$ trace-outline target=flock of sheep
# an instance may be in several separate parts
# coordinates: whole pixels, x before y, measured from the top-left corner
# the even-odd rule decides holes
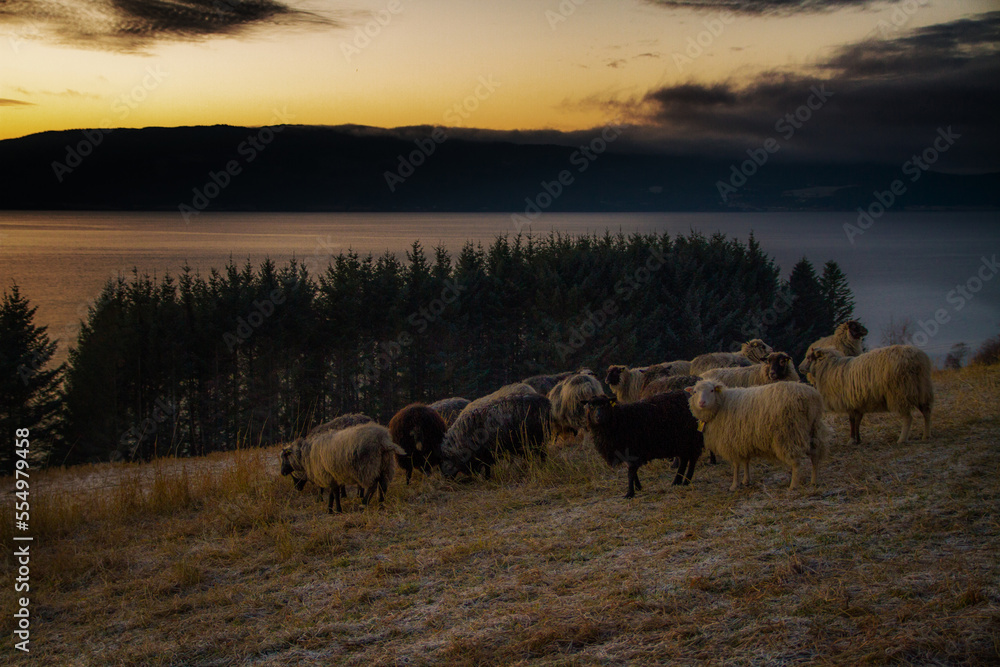
[[[411,404],[401,409],[384,428],[365,415],[348,414],[322,425],[281,449],[281,475],[291,475],[300,491],[308,481],[329,493],[327,511],[339,511],[348,486],[356,486],[365,506],[377,490],[382,501],[397,467],[404,471],[408,485],[415,466],[427,474],[439,467],[444,477],[479,473],[488,478],[498,456],[514,454],[545,459],[549,440],[588,433],[598,454],[611,466],[627,464],[628,499],[641,487],[637,469],[652,459],[676,459],[677,470],[673,484],[688,484],[704,449],[729,461],[733,467],[732,491],[738,488],[741,469],[745,485],[750,483],[749,461],[758,457],[778,462],[791,470],[790,490],[797,487],[801,460],[811,460],[811,480],[814,485],[832,434],[822,418],[825,410],[849,415],[851,443],[860,444],[860,424],[865,413],[894,412],[903,420],[899,443],[908,439],[914,408],[924,417],[923,439],[929,439],[933,394],[930,357],[914,346],[897,345],[861,352],[867,330],[854,320],[840,324],[832,335],[812,343],[797,371],[792,358],[757,339],[744,343],[739,353],[718,352],[640,368],[610,366],[605,380],[612,392],[610,396],[590,369],[530,377],[472,401],[452,397],[429,405]],[[801,372],[811,384],[800,381]]]

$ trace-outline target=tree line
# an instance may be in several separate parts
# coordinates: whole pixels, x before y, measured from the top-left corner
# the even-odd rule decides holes
[[[280,268],[273,262],[229,264],[204,276],[185,266],[177,277],[152,278],[137,271],[109,280],[85,318],[65,366],[48,368],[56,344],[33,322],[34,310],[15,286],[0,306],[0,427],[32,427],[34,440],[47,443],[46,460],[52,464],[204,454],[245,445],[268,445],[287,440],[341,413],[361,411],[385,423],[404,404],[453,396],[477,397],[529,375],[588,367],[598,372],[612,364],[642,365],[738,347],[745,339],[760,338],[800,359],[809,343],[852,315],[854,302],[846,277],[834,261],[827,262],[820,273],[803,257],[786,280],[752,236],[744,243],[721,235],[604,235],[496,238],[488,245],[468,243],[454,256],[442,246],[428,252],[416,241],[404,258],[342,253],[319,270],[293,259]],[[6,465],[13,451],[0,453]]]

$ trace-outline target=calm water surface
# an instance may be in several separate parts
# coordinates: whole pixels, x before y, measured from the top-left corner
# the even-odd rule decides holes
[[[212,267],[222,267],[231,257],[240,264],[249,259],[256,264],[267,256],[281,264],[293,257],[325,266],[330,256],[351,249],[364,253],[403,252],[418,238],[427,250],[441,243],[456,253],[467,240],[490,242],[496,235],[517,233],[509,214],[476,214],[204,213],[188,225],[176,213],[0,212],[0,284],[6,290],[14,280],[38,310],[37,321],[63,342],[60,358],[64,356],[66,342],[73,340],[81,317],[108,277],[137,268],[161,277],[166,272],[176,275],[185,263],[205,273]],[[982,261],[1000,255],[1000,212],[888,214],[850,242],[843,226],[856,220],[851,213],[769,213],[543,214],[533,226],[533,232],[546,234],[553,230],[570,234],[616,232],[722,233],[745,241],[751,232],[787,275],[800,257],[808,257],[819,271],[826,260],[835,259],[847,275],[857,300],[856,313],[870,329],[869,344],[875,346],[891,318],[927,322],[941,309],[949,320],[922,347],[939,361],[953,344],[963,340],[975,348],[986,338],[1000,333],[1000,276]],[[967,297],[954,290],[965,285]]]

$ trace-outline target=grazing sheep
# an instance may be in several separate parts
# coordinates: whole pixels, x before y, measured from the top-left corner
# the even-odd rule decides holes
[[[611,388],[619,402],[633,402],[640,399],[643,389],[651,383],[662,378],[689,374],[691,361],[677,360],[643,367],[631,368],[621,365],[615,365],[609,366],[605,381]]]
[[[642,390],[640,394],[640,399],[644,399],[649,398],[658,394],[666,393],[695,385],[702,378],[698,376],[686,375],[675,375],[658,378],[648,383]]]
[[[860,444],[860,425],[865,412],[896,412],[903,421],[898,443],[907,442],[912,422],[912,409],[918,409],[924,417],[923,440],[929,439],[934,392],[931,377],[931,362],[927,354],[912,345],[894,345],[872,350],[854,357],[846,357],[838,350],[831,348],[818,348],[810,351],[799,370],[807,374],[822,396],[826,408],[832,412],[847,413],[849,417],[851,443]]]
[[[772,352],[764,362],[747,367],[716,368],[705,372],[701,377],[721,383],[730,388],[757,386],[782,381],[799,382],[799,377],[791,357],[783,352]]]
[[[820,339],[811,344],[807,350],[807,355],[815,349],[820,348],[835,348],[845,356],[850,357],[861,355],[863,351],[863,339],[868,334],[868,330],[856,320],[849,320],[838,325],[833,334]]]
[[[397,457],[397,464],[405,471],[406,483],[409,484],[414,466],[419,467],[425,474],[429,474],[433,466],[440,466],[440,446],[448,427],[445,421],[437,411],[420,403],[413,403],[398,411],[389,422],[388,427],[392,440],[407,453]]]
[[[609,465],[614,467],[623,462],[627,464],[628,489],[625,498],[632,498],[641,487],[637,472],[640,467],[651,460],[678,457],[680,461],[673,485],[688,484],[692,478],[696,463],[703,450],[703,437],[698,428],[698,423],[688,408],[687,395],[682,389],[631,403],[619,403],[607,395],[585,400],[587,426],[592,434],[596,450]]]
[[[817,483],[819,463],[825,458],[831,431],[822,420],[823,406],[821,395],[811,386],[795,382],[781,382],[755,387],[731,389],[711,380],[702,380],[694,388],[688,388],[690,411],[701,423],[706,447],[733,463],[733,480],[730,491],[738,489],[738,476],[741,465],[745,468],[744,483],[750,484],[749,462],[753,458],[760,457],[780,462],[791,469],[790,491],[798,486],[799,459],[806,454],[812,461],[812,484]]]
[[[479,471],[488,479],[499,454],[505,452],[523,455],[535,453],[544,461],[546,454],[546,442],[549,436],[551,404],[547,398],[536,394],[504,397],[490,403],[463,412],[447,432],[441,446],[442,461],[441,470],[445,477],[453,478],[460,472],[471,474],[474,470]]]
[[[330,431],[299,439],[283,448],[280,456],[282,476],[296,472],[304,473],[308,480],[320,487],[329,489],[328,513],[332,513],[332,505],[336,501],[336,511],[341,513],[340,488],[348,484],[357,484],[366,490],[361,502],[366,506],[377,488],[379,492],[379,501],[383,501],[388,484],[394,475],[395,467],[394,455],[402,455],[406,452],[392,442],[388,429],[373,423],[366,423],[335,431]]]
[[[522,380],[521,383],[529,385],[540,395],[547,395],[558,383],[575,374],[574,372],[570,371],[557,374],[545,374],[532,376]]]
[[[318,434],[327,432],[338,431],[351,426],[373,422],[371,418],[366,415],[358,413],[348,413],[339,416],[332,420],[316,426],[307,433],[307,437]],[[297,472],[292,472],[292,478],[296,490],[302,491],[308,481],[303,473]],[[323,488],[319,486],[319,497],[322,501]],[[359,499],[363,494],[363,489],[359,488]]]
[[[600,382],[592,374],[582,373],[570,376],[560,382],[549,392],[548,397],[551,404],[551,413],[553,426],[556,432],[556,436],[563,435],[574,437],[585,427],[585,407],[582,403],[587,399],[605,395]]]
[[[513,383],[504,386],[490,394],[476,399],[469,403],[463,410],[463,414],[482,406],[496,401],[502,398],[512,396],[535,395],[539,395],[535,389],[529,385],[524,383]]]
[[[450,398],[442,399],[427,406],[437,411],[444,420],[447,426],[450,427],[461,412],[470,402],[469,400],[461,397],[454,397]]]

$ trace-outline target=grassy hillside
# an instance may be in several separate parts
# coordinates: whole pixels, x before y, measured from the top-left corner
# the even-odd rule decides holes
[[[672,488],[670,466],[660,461],[640,471],[645,490],[626,502],[624,469],[608,469],[591,450],[574,443],[556,447],[544,467],[517,460],[502,466],[494,479],[451,482],[416,475],[408,488],[398,476],[383,507],[363,511],[352,497],[341,516],[328,516],[313,495],[294,493],[290,481],[277,476],[277,448],[140,466],[115,464],[33,474],[32,638],[30,664],[277,665],[322,661],[328,664],[645,664],[719,662],[730,664],[983,664],[1000,662],[1000,368],[936,373],[937,400],[933,439],[896,446],[898,420],[886,414],[866,417],[864,446],[847,446],[847,417],[828,417],[838,437],[817,488],[788,493],[788,472],[758,461],[753,488],[729,493],[729,464],[699,466],[690,488]],[[1,662],[12,658],[13,576],[10,480],[6,480],[2,524],[4,549]]]

